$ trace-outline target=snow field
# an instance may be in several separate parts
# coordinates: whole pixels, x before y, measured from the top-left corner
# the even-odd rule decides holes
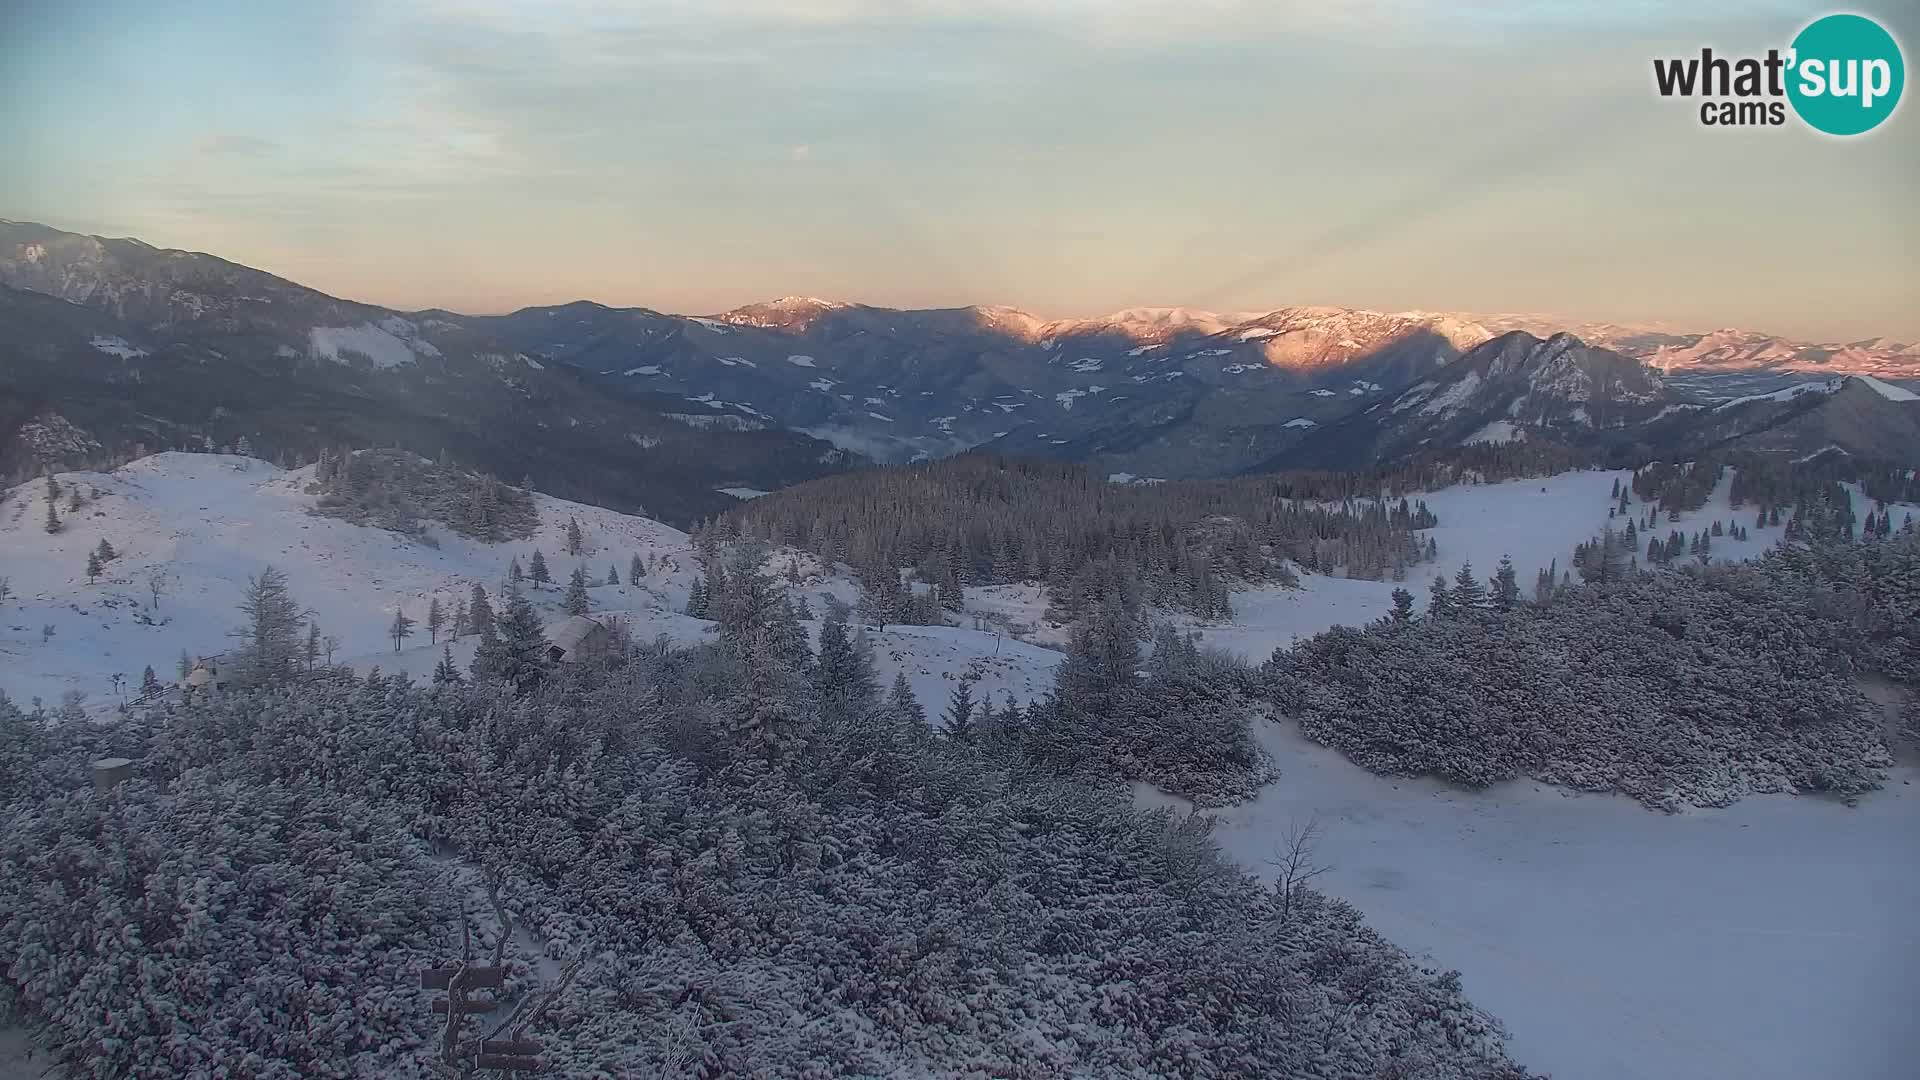
[[[1920,939],[1910,915],[1920,908],[1920,861],[1902,856],[1920,822],[1920,788],[1910,767],[1852,808],[1819,798],[1755,795],[1723,809],[1667,815],[1650,812],[1624,796],[1576,795],[1523,779],[1473,793],[1433,780],[1379,777],[1299,735],[1292,723],[1260,722],[1256,732],[1282,773],[1255,801],[1218,812],[1216,840],[1250,871],[1269,877],[1276,847],[1291,826],[1316,818],[1324,830],[1318,861],[1333,868],[1314,885],[1355,904],[1377,931],[1430,964],[1462,971],[1467,996],[1508,1024],[1515,1060],[1562,1080],[1793,1080],[1821,1076],[1884,1080],[1907,1076],[1920,1050],[1920,1032],[1906,1015],[1920,985]],[[1135,794],[1142,805],[1181,805],[1180,800],[1140,785]]]

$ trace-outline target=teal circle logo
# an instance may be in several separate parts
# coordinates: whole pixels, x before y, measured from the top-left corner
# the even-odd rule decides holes
[[[1810,126],[1829,135],[1844,136],[1860,135],[1880,125],[1894,112],[1904,88],[1904,63],[1898,44],[1887,30],[1870,18],[1853,14],[1834,14],[1820,18],[1802,29],[1791,44],[1788,96],[1796,113]]]

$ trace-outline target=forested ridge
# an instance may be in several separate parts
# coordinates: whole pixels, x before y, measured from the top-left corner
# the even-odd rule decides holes
[[[1352,577],[1381,578],[1401,573],[1427,556],[1414,530],[1434,523],[1425,507],[1405,500],[1347,499],[1332,503],[1306,496],[1273,477],[1137,485],[1109,483],[1079,465],[964,456],[930,464],[893,467],[823,480],[754,499],[708,526],[728,538],[742,536],[802,549],[851,566],[865,579],[884,579],[897,568],[912,568],[920,579],[956,599],[962,587],[1036,580],[1061,593],[1084,568],[1108,561],[1126,569],[1148,604],[1213,618],[1228,615],[1228,595],[1237,586],[1292,582],[1288,561],[1310,572],[1340,568]]]

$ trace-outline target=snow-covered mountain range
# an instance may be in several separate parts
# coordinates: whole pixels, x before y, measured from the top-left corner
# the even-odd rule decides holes
[[[1920,376],[1920,349],[1884,339],[1823,346],[1733,330],[1689,335],[1661,327],[1560,323],[1544,317],[1290,307],[1255,314],[1140,307],[1097,318],[1048,319],[1009,307],[902,310],[794,296],[697,317],[582,302],[489,316],[397,311],[335,299],[275,276],[208,256],[0,221],[0,471],[21,478],[46,464],[78,466],[135,446],[229,445],[242,435],[266,453],[309,457],[319,444],[394,445],[480,464],[511,480],[528,474],[545,490],[687,522],[725,508],[733,491],[768,490],[867,460],[935,458],[972,449],[1086,461],[1110,473],[1163,478],[1224,475],[1294,465],[1349,466],[1482,440],[1690,450],[1732,444],[1806,454],[1836,445],[1854,454],[1915,456],[1915,408],[1895,380]],[[1834,394],[1714,409],[1717,399],[1758,397],[1805,378],[1814,370]],[[1840,395],[1849,385],[1888,393]]]

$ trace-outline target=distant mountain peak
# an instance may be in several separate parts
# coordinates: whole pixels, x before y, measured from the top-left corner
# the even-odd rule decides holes
[[[806,296],[785,296],[766,301],[745,305],[714,316],[715,320],[736,325],[803,331],[828,313],[852,309],[856,305]]]

